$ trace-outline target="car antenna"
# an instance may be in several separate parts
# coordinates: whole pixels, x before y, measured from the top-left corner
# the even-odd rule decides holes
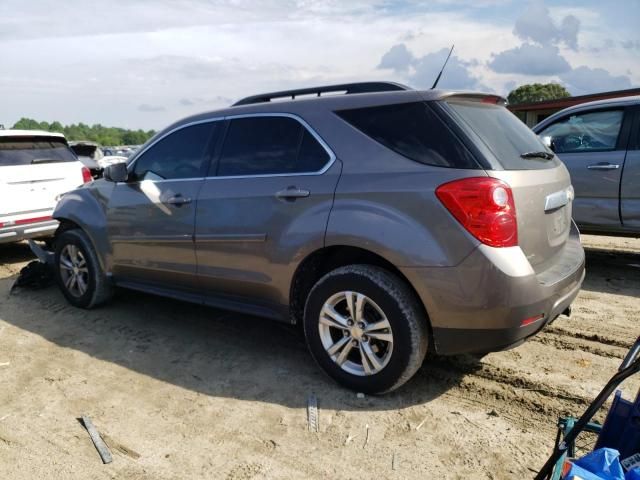
[[[445,61],[440,72],[439,73],[431,89],[435,89],[439,81],[448,61],[453,51],[455,45],[453,44]]]

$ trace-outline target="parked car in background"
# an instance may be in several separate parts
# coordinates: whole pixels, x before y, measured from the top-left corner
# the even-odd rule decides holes
[[[584,254],[575,225],[571,221],[571,181],[564,165],[546,150],[539,138],[504,107],[503,98],[485,94],[464,94],[440,90],[416,91],[397,84],[379,82],[304,89],[248,97],[232,107],[187,118],[165,128],[127,162],[106,167],[104,178],[63,197],[53,216],[61,222],[55,241],[55,272],[64,295],[75,307],[90,308],[108,300],[115,285],[303,325],[308,347],[320,367],[338,382],[357,391],[375,393],[393,390],[408,380],[421,365],[429,347],[439,354],[498,351],[523,341],[568,310],[584,279]]]
[[[69,145],[79,159],[90,171],[94,179],[95,178],[99,178],[102,174],[103,166],[101,166],[99,162],[104,156],[104,154],[98,143],[87,141],[70,141]]]
[[[62,134],[41,131],[9,130],[0,130],[0,243],[15,242],[25,239],[52,236],[59,224],[52,217],[52,212],[60,195],[76,188],[81,184],[92,180],[89,170],[81,164],[71,150]]]
[[[565,109],[549,117],[532,129],[546,141],[569,169],[575,191],[573,214],[575,221],[583,232],[599,234],[640,236],[640,96],[636,96],[585,103]]]
[[[100,178],[105,167],[115,163],[127,161],[128,156],[121,154],[121,151],[110,149],[102,149],[98,143],[87,141],[73,141],[68,144],[82,163],[89,168],[94,179]]]

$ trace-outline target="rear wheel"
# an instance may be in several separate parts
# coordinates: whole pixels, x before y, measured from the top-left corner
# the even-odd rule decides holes
[[[412,377],[421,365],[426,354],[428,342],[428,332],[426,319],[414,294],[400,278],[381,268],[367,265],[354,265],[337,269],[322,277],[311,291],[305,307],[304,326],[306,339],[313,357],[327,374],[344,386],[365,393],[382,393],[396,389]]]
[[[55,243],[55,271],[56,279],[65,297],[72,305],[83,308],[91,308],[107,301],[112,295],[112,288],[109,280],[103,272],[92,245],[86,234],[78,229],[71,229],[64,232],[57,237]]]

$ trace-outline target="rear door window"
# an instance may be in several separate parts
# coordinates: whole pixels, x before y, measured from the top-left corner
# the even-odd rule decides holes
[[[31,165],[49,163],[56,163],[77,161],[76,157],[63,140],[47,137],[0,137],[0,166],[8,166]]]
[[[336,111],[336,114],[369,137],[397,153],[417,162],[436,166],[471,169],[477,169],[479,166],[472,155],[425,102],[414,102]]]
[[[506,108],[502,106],[472,101],[459,101],[451,100],[446,102],[463,126],[471,130],[486,146],[505,170],[521,170],[553,168],[560,164],[556,158],[549,160],[542,158],[521,158],[522,154],[534,152],[549,152],[544,145],[539,137],[520,120]]]
[[[280,174],[311,173],[320,171],[330,160],[329,154],[312,134],[299,122],[293,118],[281,116],[258,116],[232,119],[229,125],[219,163],[217,176],[271,175]]]
[[[561,153],[616,150],[616,148],[624,114],[623,109],[580,113],[578,113],[564,118],[552,124],[540,132],[541,137],[548,136],[552,137],[557,153]]]
[[[219,128],[219,122],[211,122],[184,127],[172,133],[158,141],[136,159],[133,170],[134,175],[137,180],[163,180],[197,178],[204,177],[208,166],[209,157],[208,152],[209,146],[214,140]]]

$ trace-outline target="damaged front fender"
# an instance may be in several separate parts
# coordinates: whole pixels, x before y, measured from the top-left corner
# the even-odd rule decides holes
[[[61,226],[68,224],[75,225],[84,231],[91,241],[101,266],[105,272],[110,272],[111,254],[111,248],[108,241],[106,212],[109,199],[115,184],[104,180],[98,180],[67,193],[60,200],[53,213],[53,218],[61,222]]]

